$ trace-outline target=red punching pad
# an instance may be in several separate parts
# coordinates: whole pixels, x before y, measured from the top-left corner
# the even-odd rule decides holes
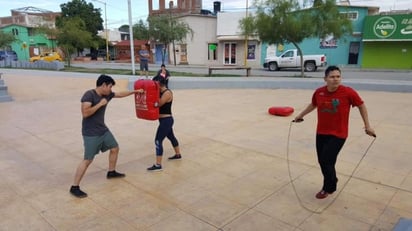
[[[159,101],[160,91],[158,82],[148,79],[140,79],[135,82],[134,87],[135,90],[140,89],[144,89],[144,93],[135,93],[135,100],[136,114],[137,118],[148,120],[157,120],[159,117],[159,109],[160,108],[156,107]]]
[[[268,109],[268,113],[272,115],[281,116],[287,116],[291,115],[294,111],[294,108],[285,106],[286,107],[271,107]]]

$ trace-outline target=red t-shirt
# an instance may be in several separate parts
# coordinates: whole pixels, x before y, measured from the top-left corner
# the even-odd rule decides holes
[[[321,87],[317,89],[314,93],[312,97],[312,104],[317,107],[318,120],[317,129],[317,134],[334,135],[340,138],[347,138],[348,134],[348,127],[350,107],[362,105],[364,103],[356,91],[349,87],[342,85],[341,84],[335,92],[329,92],[326,86]]]

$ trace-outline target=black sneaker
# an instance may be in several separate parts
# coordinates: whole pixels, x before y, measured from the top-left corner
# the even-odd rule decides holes
[[[117,172],[114,170],[112,171],[108,171],[107,174],[107,179],[116,178],[121,178],[125,177],[125,174]]]
[[[79,189],[81,188],[78,186],[71,186],[70,191],[71,194],[76,197],[81,198],[87,197],[87,193],[86,193]]]
[[[158,165],[154,164],[154,165],[146,169],[149,171],[161,171],[162,170],[162,166],[160,165]]]
[[[170,160],[180,159],[183,157],[179,154],[175,154],[175,155],[168,158]]]

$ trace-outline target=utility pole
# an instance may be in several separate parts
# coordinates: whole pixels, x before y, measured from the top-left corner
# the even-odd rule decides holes
[[[107,6],[106,8],[107,3],[105,1],[97,0],[91,0],[97,2],[104,4],[105,20],[105,29],[106,45],[106,61],[108,62],[110,60],[109,55],[108,37],[108,33],[107,20]]]
[[[132,70],[132,74],[135,75],[135,62],[134,45],[133,30],[132,19],[131,2],[131,0],[128,0],[128,11],[129,25],[130,43],[130,50],[131,58]]]
[[[244,66],[247,66],[247,62],[248,50],[248,36],[246,32],[245,37],[245,46],[244,50],[245,48],[244,57],[245,55],[244,60]],[[246,19],[248,16],[248,0],[246,0]]]
[[[176,66],[176,58],[175,41],[175,34],[173,29],[173,25],[174,19],[173,21],[172,15],[173,1],[170,1],[169,4],[170,21],[171,25],[171,30],[173,35],[172,46],[173,52],[173,56],[174,66]]]

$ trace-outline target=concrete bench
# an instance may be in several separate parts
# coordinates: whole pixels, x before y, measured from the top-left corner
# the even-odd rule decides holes
[[[211,76],[213,70],[246,70],[246,74],[247,78],[249,75],[250,77],[251,67],[245,66],[209,66],[208,69],[208,75]]]

